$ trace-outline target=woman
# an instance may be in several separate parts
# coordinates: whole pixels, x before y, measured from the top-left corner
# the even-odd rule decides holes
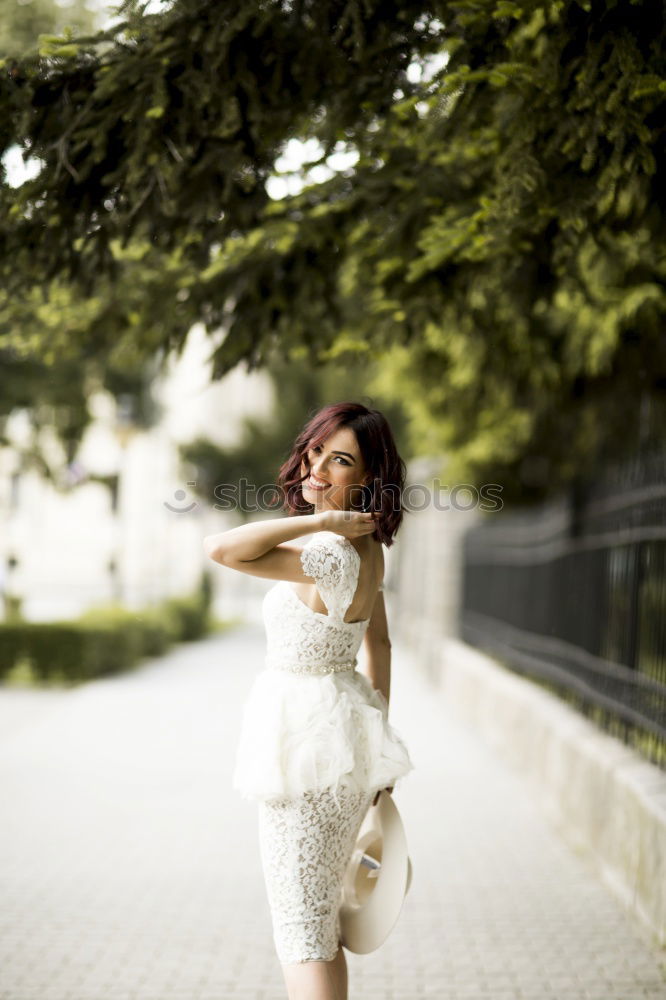
[[[347,1000],[347,965],[340,939],[339,907],[342,882],[364,815],[383,787],[392,792],[395,782],[413,768],[406,746],[387,720],[390,688],[390,645],[382,587],[384,571],[383,543],[390,546],[403,517],[401,501],[405,468],[384,415],[357,403],[338,403],[323,408],[304,427],[279,473],[278,484],[285,492],[288,517],[251,523],[205,538],[204,548],[212,560],[239,571],[280,581],[264,596],[263,613],[267,636],[266,668],[256,677],[244,710],[233,784],[244,797],[258,800],[260,852],[272,920],[274,942],[291,1000]],[[356,670],[356,655],[363,640],[369,676]],[[302,548],[290,543],[305,533],[313,535]]]

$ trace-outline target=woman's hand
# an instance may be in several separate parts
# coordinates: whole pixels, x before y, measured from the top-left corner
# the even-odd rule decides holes
[[[378,790],[373,800],[372,805],[374,806],[377,804],[381,791],[384,790],[391,794],[393,790],[394,786],[390,786],[389,788],[383,789]]]
[[[373,532],[376,526],[375,515],[371,512],[365,512],[345,510],[328,510],[324,512],[325,517],[321,519],[325,525],[325,529],[349,538],[355,538]]]

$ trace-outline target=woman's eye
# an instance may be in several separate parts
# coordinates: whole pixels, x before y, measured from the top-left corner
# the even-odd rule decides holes
[[[350,464],[350,463],[345,460],[342,456],[333,456],[336,458],[344,465],[346,466]],[[314,446],[313,450],[316,452],[320,450],[322,446]]]

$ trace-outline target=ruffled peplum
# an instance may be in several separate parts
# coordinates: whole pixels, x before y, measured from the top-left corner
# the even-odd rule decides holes
[[[366,676],[354,669],[318,674],[295,673],[282,669],[266,668],[256,676],[243,710],[241,729],[232,781],[233,786],[245,799],[268,799],[298,796],[309,790],[317,791],[343,784],[357,791],[373,792],[391,785],[414,768],[406,746],[388,720],[388,705],[382,693],[374,688]]]

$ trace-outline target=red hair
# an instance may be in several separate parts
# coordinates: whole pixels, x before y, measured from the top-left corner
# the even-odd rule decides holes
[[[294,441],[290,455],[280,468],[277,477],[277,485],[285,492],[285,500],[281,509],[287,511],[289,516],[312,512],[315,506],[304,499],[301,486],[309,474],[310,466],[308,456],[309,449],[323,443],[329,436],[342,427],[349,427],[355,434],[370,483],[358,491],[358,502],[352,501],[352,509],[375,511],[378,515],[373,537],[390,548],[403,518],[402,500],[406,476],[406,466],[398,452],[390,426],[382,413],[355,402],[342,402],[325,406],[312,416]],[[300,473],[302,460],[306,469],[305,476]]]

